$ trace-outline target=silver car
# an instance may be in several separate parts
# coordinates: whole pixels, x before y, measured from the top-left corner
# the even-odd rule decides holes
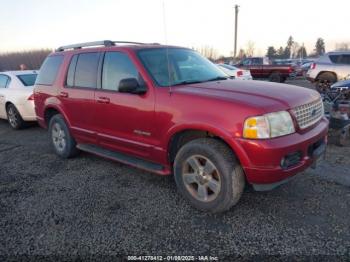
[[[312,64],[310,68],[306,74],[307,79],[312,82],[325,83],[331,84],[336,82],[347,78],[350,74],[350,51],[338,51],[336,52],[330,52],[320,57],[317,61]]]

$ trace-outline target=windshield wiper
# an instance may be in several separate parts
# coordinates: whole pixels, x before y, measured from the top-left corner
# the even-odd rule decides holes
[[[203,81],[204,82],[215,81],[226,80],[230,77],[221,76],[220,76],[213,78]]]
[[[172,85],[173,86],[181,85],[192,84],[197,83],[201,83],[204,81],[196,80],[186,80],[179,82]]]

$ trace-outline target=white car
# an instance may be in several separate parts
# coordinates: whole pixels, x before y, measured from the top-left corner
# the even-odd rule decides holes
[[[0,72],[0,118],[7,119],[12,128],[17,129],[24,127],[27,121],[36,121],[36,116],[34,108],[34,101],[33,88],[37,75],[37,71],[32,71],[26,70],[24,71],[14,71]]]
[[[232,78],[236,79],[247,80],[251,80],[253,79],[249,70],[243,70],[233,66],[225,64],[217,64],[218,67],[224,72]]]

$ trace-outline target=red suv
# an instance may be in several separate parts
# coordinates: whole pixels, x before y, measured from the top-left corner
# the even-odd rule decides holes
[[[58,155],[65,158],[72,157],[82,150],[162,175],[173,174],[179,191],[195,207],[205,211],[218,212],[226,210],[238,202],[246,182],[253,185],[256,190],[270,190],[311,165],[325,151],[328,122],[323,114],[323,105],[319,94],[315,91],[296,86],[256,81],[231,80],[216,66],[193,50],[185,48],[141,43],[102,41],[61,47],[47,57],[40,71],[35,88],[35,108],[40,126],[49,129],[52,146]]]

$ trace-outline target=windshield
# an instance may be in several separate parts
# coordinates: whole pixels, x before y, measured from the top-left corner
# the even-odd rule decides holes
[[[157,84],[162,87],[174,85],[203,82],[226,79],[227,75],[220,70],[217,66],[193,50],[178,48],[158,48],[156,49],[146,49],[138,51],[138,56],[148,72]]]
[[[21,81],[24,86],[33,86],[37,77],[37,74],[20,74],[22,75],[17,75],[18,79]]]

